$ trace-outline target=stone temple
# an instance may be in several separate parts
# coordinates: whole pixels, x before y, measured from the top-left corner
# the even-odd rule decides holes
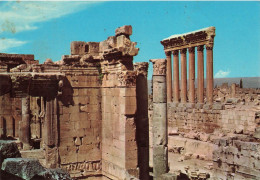
[[[142,179],[170,180],[243,179],[260,179],[260,89],[243,89],[242,84],[224,84],[219,87],[214,87],[213,69],[213,52],[215,33],[215,27],[210,27],[184,34],[173,35],[160,41],[165,50],[166,59],[150,59],[153,68],[152,95],[148,94],[147,74],[148,70],[148,62],[133,63],[133,57],[137,55],[139,50],[134,42],[129,39],[132,34],[132,27],[128,25],[117,28],[114,35],[101,42],[91,42],[75,41],[71,43],[71,55],[64,55],[60,61],[54,62],[49,58],[41,65],[32,55],[0,53],[0,164],[1,168],[0,179],[46,179],[129,180]],[[194,72],[197,67],[197,78]],[[204,52],[206,57],[204,61]]]

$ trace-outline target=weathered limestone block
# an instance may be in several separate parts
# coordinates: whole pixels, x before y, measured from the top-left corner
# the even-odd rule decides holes
[[[175,174],[169,173],[165,173],[167,174],[164,174],[158,177],[158,180],[177,180],[177,175]]]
[[[38,160],[34,159],[20,158],[7,158],[9,159],[5,159],[2,165],[2,170],[6,171],[7,172],[18,176],[24,179],[30,179],[35,175],[45,170],[45,168],[40,164]]]
[[[153,169],[154,177],[159,177],[164,172],[168,172],[168,153],[167,155],[168,148],[166,146],[162,145],[158,145],[153,147],[153,163],[154,161]]]
[[[153,87],[153,94],[157,94],[153,96],[153,102],[159,103],[163,103],[166,102],[166,98],[165,94],[163,94],[166,90],[166,88],[165,77],[161,76],[154,76],[153,79],[154,84]]]
[[[14,158],[21,157],[21,155],[18,149],[17,144],[13,141],[6,141],[0,140],[0,168],[2,164],[2,161],[3,163],[4,159],[9,158]]]
[[[72,180],[72,179],[68,173],[68,172],[65,171],[61,169],[45,169],[45,171],[43,171],[36,175],[31,178],[31,180],[48,180],[46,179],[51,180]]]
[[[129,36],[132,35],[132,26],[130,25],[127,25],[120,27],[115,30],[115,31],[116,36],[123,35],[121,34]]]

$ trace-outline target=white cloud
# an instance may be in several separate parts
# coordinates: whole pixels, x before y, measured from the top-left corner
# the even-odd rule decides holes
[[[222,78],[226,77],[230,74],[230,70],[225,71],[221,70],[219,70],[215,75],[214,77],[217,78]]]
[[[37,23],[38,23],[61,17],[69,14],[77,12],[91,6],[97,2],[60,2],[57,1],[53,2],[7,2],[0,4],[0,33],[7,32],[11,32],[13,33],[37,29]]]
[[[8,49],[21,46],[27,43],[26,41],[22,41],[15,39],[4,39],[6,38],[2,39],[4,38],[0,39],[0,52],[7,52]]]

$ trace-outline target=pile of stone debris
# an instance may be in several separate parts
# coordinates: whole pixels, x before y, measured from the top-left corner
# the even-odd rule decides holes
[[[42,166],[37,159],[27,158],[21,158],[21,154],[19,150],[15,141],[6,141],[0,140],[0,168],[1,166],[0,175],[0,179],[7,180],[48,180],[72,180],[69,174],[65,171],[61,169],[48,169]]]

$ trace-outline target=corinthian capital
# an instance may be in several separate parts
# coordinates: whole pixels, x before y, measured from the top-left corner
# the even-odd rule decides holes
[[[183,48],[185,49],[181,49],[180,52],[182,54],[186,54],[187,50],[187,48]]]
[[[201,45],[197,47],[197,51],[203,51],[204,47],[204,45]]]
[[[207,51],[208,50],[212,50],[213,48],[213,44],[209,44],[207,45],[206,46]]]
[[[173,55],[178,55],[179,54],[179,50],[174,50],[173,53]]]
[[[152,59],[149,61],[153,63],[153,75],[165,75],[166,73],[166,59]]]
[[[195,47],[189,47],[188,49],[189,53],[194,53],[195,51]]]
[[[165,51],[165,55],[167,56],[171,56],[171,51]]]

